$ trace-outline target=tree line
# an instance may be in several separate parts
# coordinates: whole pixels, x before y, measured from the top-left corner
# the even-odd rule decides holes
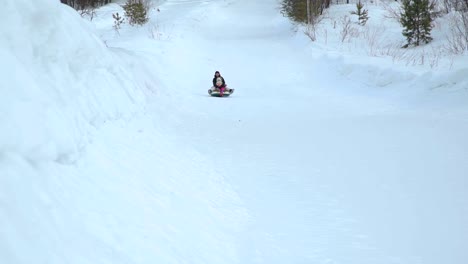
[[[81,10],[88,8],[94,8],[98,7],[111,3],[112,0],[61,0],[61,3],[66,4],[74,8],[74,9]]]
[[[455,11],[456,12],[452,22],[451,29],[457,38],[452,41],[458,50],[468,50],[468,19],[468,0],[399,0],[401,9],[395,13],[398,17],[403,29],[402,33],[407,40],[405,47],[412,45],[418,46],[432,41],[431,32],[434,25],[434,20],[443,12],[447,13]],[[307,34],[314,42],[316,26],[320,22],[324,11],[331,6],[331,0],[282,0],[281,5],[281,13],[295,22],[307,25]],[[368,11],[364,9],[360,0],[356,5],[357,9],[352,14],[358,15],[360,24],[364,25],[368,18]],[[349,4],[350,0],[341,0],[340,2]]]
[[[283,14],[288,17],[293,21],[301,23],[305,23],[309,21],[315,17],[322,15],[324,10],[330,7],[331,0],[283,0],[281,7]]]

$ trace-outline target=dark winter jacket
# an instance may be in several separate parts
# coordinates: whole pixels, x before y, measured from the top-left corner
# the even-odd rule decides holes
[[[222,82],[222,85],[220,86],[219,87],[225,87],[226,85],[224,78],[220,75],[219,77],[215,77],[217,76],[215,75],[212,82],[213,82],[213,86],[216,87],[218,87],[216,84],[217,80],[217,78],[221,78]]]

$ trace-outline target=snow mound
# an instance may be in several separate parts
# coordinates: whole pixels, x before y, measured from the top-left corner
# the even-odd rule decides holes
[[[144,80],[137,79],[133,73],[125,70],[126,62],[118,59],[116,55],[108,50],[104,43],[98,39],[91,25],[79,17],[75,11],[57,1],[47,1],[7,0],[0,12],[4,26],[1,27],[0,54],[2,61],[0,81],[4,100],[0,106],[0,122],[4,128],[0,134],[0,152],[18,153],[30,160],[53,160],[67,162],[74,160],[87,141],[87,133],[107,120],[130,116],[144,105]]]

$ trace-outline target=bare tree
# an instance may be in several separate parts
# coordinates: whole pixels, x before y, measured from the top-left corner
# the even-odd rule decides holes
[[[455,12],[451,17],[450,21],[451,29],[450,35],[448,37],[448,45],[447,49],[454,54],[461,54],[468,51],[468,12]]]

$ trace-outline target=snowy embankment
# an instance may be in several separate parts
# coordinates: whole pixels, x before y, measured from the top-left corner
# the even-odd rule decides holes
[[[225,263],[235,259],[232,233],[241,225],[245,214],[238,204],[238,199],[221,177],[210,168],[206,158],[156,129],[158,125],[144,115],[147,95],[155,92],[158,81],[152,69],[136,54],[107,48],[91,24],[82,18],[73,10],[57,1],[43,0],[7,0],[0,11],[2,22],[0,29],[0,85],[2,93],[0,108],[0,232],[0,263],[7,263],[179,263],[189,259],[191,263]],[[199,173],[196,178],[190,173],[195,170]]]
[[[112,54],[102,41],[98,39],[90,24],[81,19],[74,10],[55,1],[7,1],[1,15],[5,20],[2,30],[1,50],[2,54],[2,87],[4,102],[1,106],[2,112],[2,125],[3,129],[0,142],[3,153],[17,154],[33,162],[38,160],[64,162],[73,162],[79,154],[80,150],[88,144],[88,134],[108,120],[126,118],[141,110],[145,104],[144,87],[145,80],[135,77],[135,73],[144,69],[134,69],[134,73],[128,71],[128,61],[121,61],[127,57]]]
[[[403,29],[398,19],[401,8],[399,2],[382,0],[375,1],[369,0],[360,1],[368,12],[370,17],[364,25],[359,25],[358,16],[350,13],[356,12],[356,0],[346,4],[335,4],[325,11],[315,28],[308,30],[304,27],[298,27],[300,35],[308,33],[298,38],[310,42],[310,51],[320,64],[325,65],[330,64],[326,67],[346,77],[352,82],[360,82],[366,89],[371,88],[375,91],[390,90],[394,93],[399,93],[403,99],[411,98],[417,100],[421,97],[434,96],[431,103],[453,103],[453,92],[461,95],[459,102],[463,105],[468,84],[468,79],[464,77],[468,74],[467,55],[460,51],[454,52],[457,34],[453,29],[456,22],[454,12],[448,14],[441,12],[434,22],[431,34],[434,39],[429,43],[418,47],[402,48],[406,41],[402,33]],[[443,11],[444,7],[441,2],[436,4],[436,11]],[[314,41],[304,39],[305,35],[311,36]],[[398,89],[406,86],[412,89]]]

